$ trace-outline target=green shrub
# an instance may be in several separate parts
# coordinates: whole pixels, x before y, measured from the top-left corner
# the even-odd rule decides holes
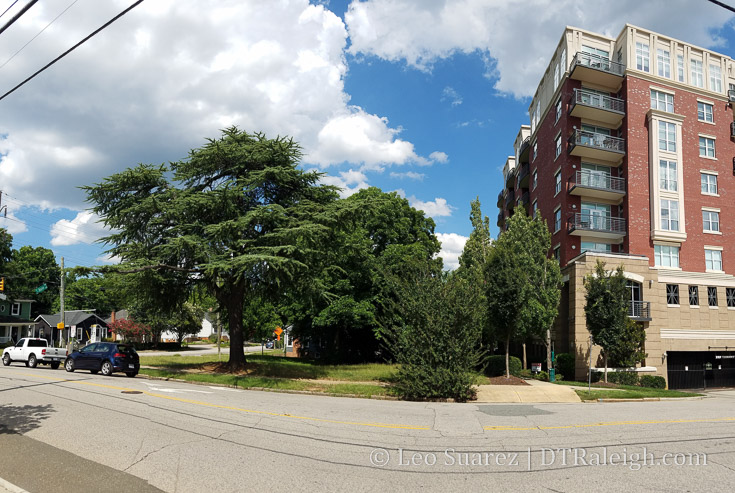
[[[564,375],[559,373],[555,373],[555,381],[561,381],[565,379]]]
[[[566,379],[574,380],[575,376],[575,355],[568,353],[560,353],[555,356],[555,367],[558,380],[559,374],[563,375]]]
[[[488,363],[486,369],[486,375],[491,377],[500,376],[504,376],[506,372],[505,361],[505,355],[493,355],[488,358]],[[510,355],[509,360],[509,370],[511,375],[518,377],[520,377],[522,369],[522,364],[519,358]]]
[[[549,382],[549,375],[546,371],[542,371],[533,375],[533,378],[537,380]]]
[[[659,389],[666,389],[666,382],[664,378],[665,377],[649,375],[645,375],[640,378],[640,386],[645,387]]]
[[[528,369],[522,369],[520,372],[519,376],[522,378],[527,379],[533,378],[533,373]]]
[[[217,334],[212,334],[208,336],[208,340],[210,344],[216,344],[218,339]]]
[[[608,382],[613,383],[624,385],[638,385],[638,374],[633,371],[622,371],[620,372],[608,372]]]

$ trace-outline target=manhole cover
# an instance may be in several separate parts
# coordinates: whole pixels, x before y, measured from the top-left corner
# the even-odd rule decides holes
[[[126,390],[127,391],[122,391],[123,394],[140,394],[144,393],[142,391]]]
[[[482,406],[478,406],[478,410],[486,414],[494,416],[520,416],[543,415],[554,414],[553,412],[547,411],[528,405],[484,405]]]

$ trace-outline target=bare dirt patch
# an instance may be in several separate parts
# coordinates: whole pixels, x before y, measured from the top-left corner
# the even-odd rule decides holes
[[[518,377],[512,376],[508,378],[504,376],[500,376],[494,377],[489,378],[491,385],[530,385],[526,381]]]

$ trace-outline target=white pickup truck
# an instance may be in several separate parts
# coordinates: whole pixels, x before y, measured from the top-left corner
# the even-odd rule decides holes
[[[3,365],[7,366],[14,361],[24,362],[28,367],[35,368],[39,363],[50,365],[52,369],[57,369],[66,358],[67,352],[65,348],[57,348],[49,347],[46,339],[40,338],[23,338],[17,342],[14,346],[8,347],[3,350],[2,359]]]

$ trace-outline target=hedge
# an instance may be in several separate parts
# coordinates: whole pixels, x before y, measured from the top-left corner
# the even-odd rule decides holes
[[[640,378],[640,386],[645,387],[659,389],[665,389],[666,385],[666,382],[664,378],[665,377],[649,375],[645,375]]]
[[[608,383],[614,383],[624,385],[628,385],[632,386],[638,384],[638,374],[633,371],[622,371],[618,372],[608,372]]]
[[[505,363],[505,355],[494,355],[489,357],[486,369],[486,375],[492,377],[505,375],[506,370]],[[509,360],[509,370],[511,375],[518,377],[520,377],[522,368],[522,364],[519,358],[510,355]]]
[[[555,366],[557,377],[560,373],[566,380],[574,380],[575,376],[575,355],[568,353],[560,353],[555,356]]]

